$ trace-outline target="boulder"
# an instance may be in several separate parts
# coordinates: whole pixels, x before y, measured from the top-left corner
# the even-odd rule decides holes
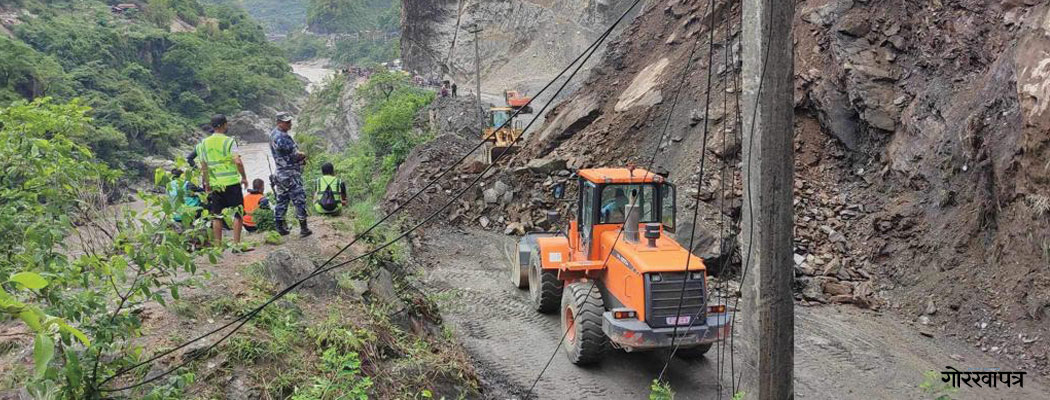
[[[407,306],[399,297],[394,286],[392,274],[385,268],[379,268],[378,273],[368,281],[368,293],[377,301],[387,306],[390,313],[401,313]]]
[[[840,20],[837,25],[837,30],[842,33],[855,37],[861,37],[867,34],[870,30],[870,25],[865,15],[857,14],[852,14]]]
[[[251,111],[241,111],[228,120],[229,124],[227,134],[238,139],[242,143],[256,143],[269,141],[269,132],[272,127],[268,121]]]
[[[497,204],[500,200],[500,195],[496,189],[492,188],[488,188],[483,191],[483,196],[485,203],[490,204]]]
[[[557,159],[537,158],[529,161],[526,166],[530,172],[541,174],[549,174],[555,171],[565,169],[567,166],[567,161],[564,159]]]
[[[853,290],[852,286],[847,283],[839,282],[831,280],[826,280],[822,285],[824,292],[831,296],[851,295]]]
[[[493,189],[496,191],[497,195],[501,196],[507,192],[510,188],[511,187],[502,181],[496,181],[493,186]]]
[[[806,278],[803,280],[804,284],[802,294],[803,299],[811,301],[822,302],[820,303],[826,302],[820,283],[818,279]]]
[[[266,278],[276,283],[281,287],[287,287],[313,272],[317,266],[308,258],[297,254],[285,248],[280,248],[270,253],[263,261],[263,271]],[[308,280],[301,285],[299,290],[316,295],[325,295],[336,292],[337,284],[331,274],[322,274]]]
[[[260,397],[258,390],[254,388],[249,377],[247,371],[242,367],[238,367],[231,375],[226,388],[225,398],[232,400],[245,400],[256,399]]]
[[[504,231],[504,234],[509,235],[524,235],[524,227],[522,223],[517,222],[513,222],[508,224]]]
[[[355,299],[362,299],[364,294],[368,292],[369,289],[368,282],[363,280],[352,279],[340,283],[340,285],[349,296],[350,298]]]
[[[691,231],[696,235],[692,240],[693,246],[691,250],[693,254],[703,259],[709,268],[719,264],[717,261],[721,260],[723,256],[727,256],[731,254],[732,239],[727,238],[724,250],[718,235],[719,231],[716,224],[709,224],[704,221],[698,221],[701,225],[694,231],[693,226],[691,222],[680,222],[676,230],[675,239],[684,247],[688,248],[690,241]]]

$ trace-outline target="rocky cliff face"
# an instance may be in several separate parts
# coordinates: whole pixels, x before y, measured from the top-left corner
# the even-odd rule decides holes
[[[800,294],[807,301],[857,302],[865,306],[887,305],[915,318],[921,329],[938,328],[1023,365],[1047,369],[1047,347],[1033,338],[1047,335],[1050,317],[1050,217],[1047,198],[1050,193],[1050,127],[1048,69],[1050,62],[1050,10],[1045,1],[1027,0],[992,2],[966,0],[925,2],[810,0],[798,4],[795,27],[796,79],[796,247]],[[711,111],[704,116],[707,45],[702,44],[698,67],[686,76],[689,84],[674,115],[666,142],[658,142],[673,91],[694,35],[707,32],[707,19],[740,12],[717,3],[712,13],[703,1],[672,1],[652,5],[610,49],[585,86],[546,118],[550,121],[530,145],[532,157],[552,153],[577,166],[608,165],[635,159],[643,165],[654,147],[664,147],[657,163],[685,188],[694,185],[705,120],[710,121],[706,168],[698,194],[706,232],[718,232],[719,209],[736,218],[740,202],[738,190],[722,203],[718,198],[721,165],[735,166],[739,159],[739,132],[733,97],[738,44],[724,45],[726,27],[716,27],[715,74]],[[679,200],[690,214],[690,196]],[[724,67],[726,48],[730,50],[730,68]],[[739,36],[738,23],[728,35]]]
[[[796,270],[798,298],[803,304],[834,302],[892,310],[928,335],[958,337],[1019,367],[1048,371],[1050,322],[1050,121],[1050,5],[1040,0],[977,1],[806,0],[798,2],[795,20]],[[700,253],[726,253],[717,243],[720,221],[737,222],[742,204],[739,173],[740,151],[739,90],[739,5],[717,0],[713,11],[706,0],[651,1],[631,25],[610,45],[581,88],[546,116],[547,123],[529,138],[527,146],[509,168],[517,173],[492,176],[482,181],[490,188],[497,180],[518,190],[512,201],[486,202],[479,194],[455,211],[467,221],[510,232],[535,228],[544,208],[558,205],[543,195],[552,182],[565,179],[569,171],[527,168],[538,160],[563,160],[569,169],[623,164],[632,161],[644,166],[658,149],[655,169],[667,171],[679,187],[679,222],[688,219],[699,206]],[[686,84],[674,113],[668,114],[678,83],[684,77]],[[695,39],[702,38],[691,68],[682,75]],[[705,106],[707,71],[714,71],[710,106]],[[706,44],[712,17],[716,21],[714,49]],[[701,150],[707,157],[702,176],[698,173]],[[456,16],[432,10],[431,20]],[[432,30],[414,36],[452,34]],[[670,128],[661,141],[664,123]]]
[[[587,47],[631,2],[624,0],[583,0],[561,1],[537,0],[486,0],[475,2],[456,0],[404,0],[402,16],[402,55],[407,69],[425,74],[436,71],[458,82],[462,93],[473,91],[475,58],[474,35],[468,32],[466,27],[476,23],[485,30],[479,34],[479,46],[483,93],[501,93],[503,89],[535,90]]]

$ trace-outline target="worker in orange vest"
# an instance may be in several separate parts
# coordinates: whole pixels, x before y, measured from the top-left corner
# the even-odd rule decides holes
[[[248,190],[248,194],[244,196],[244,210],[245,214],[243,218],[243,225],[248,232],[253,232],[257,230],[257,225],[253,218],[252,213],[258,209],[269,209],[268,199],[264,196],[264,181],[257,178],[253,180],[252,188]]]

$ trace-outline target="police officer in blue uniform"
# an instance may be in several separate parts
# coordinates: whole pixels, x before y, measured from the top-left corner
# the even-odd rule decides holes
[[[290,234],[284,220],[289,202],[293,203],[296,209],[296,216],[299,221],[301,238],[312,234],[307,225],[306,195],[303,184],[302,175],[302,168],[307,156],[303,152],[299,151],[296,143],[289,133],[292,125],[292,116],[288,113],[281,112],[276,117],[276,126],[270,135],[270,147],[276,166],[275,177],[277,192],[277,199],[274,211],[276,228],[281,235]]]

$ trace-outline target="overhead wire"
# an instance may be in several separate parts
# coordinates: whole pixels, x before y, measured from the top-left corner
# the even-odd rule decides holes
[[[130,371],[151,363],[189,345],[212,335],[240,322],[235,328],[194,357],[189,357],[180,364],[150,378],[131,385],[113,389],[98,389],[102,392],[117,392],[131,389],[151,383],[187,365],[201,355],[209,352],[237,331],[262,310],[313,277],[372,255],[406,237],[412,232],[431,220],[450,206],[470,188],[474,186],[507,152],[501,153],[470,183],[439,209],[412,227],[391,240],[378,247],[344,262],[328,267],[331,262],[354,244],[392,216],[402,210],[430,187],[437,183],[445,175],[487,142],[483,140],[454,163],[448,167],[412,196],[355,238],[307,276],[289,286],[256,308],[236,319],[203,335],[160,353],[146,360],[121,369],[96,385],[101,386]],[[582,53],[537,93],[537,96],[545,91],[561,78],[573,65],[577,67],[540,111],[541,115],[565,88],[599,46],[612,31],[629,13],[630,8]],[[526,105],[517,111],[497,129],[502,129],[525,108],[533,103],[534,96]],[[513,147],[524,135],[519,135],[510,143]],[[522,131],[527,131],[536,120],[532,119]],[[636,0],[632,8],[641,0]]]
[[[695,54],[703,36],[698,35],[692,46],[688,57],[686,67],[681,71],[680,79],[675,91],[671,106],[663,125],[661,134],[658,140],[653,153],[647,163],[646,173],[643,177],[643,181],[647,179],[658,155],[660,152],[664,139],[667,135],[674,112],[679,102],[680,95],[693,62]],[[522,400],[528,400],[534,391],[538,383],[555,358],[563,343],[568,334],[568,328],[560,338],[554,350],[543,368],[534,380],[525,394]],[[621,225],[621,227],[613,241],[613,244],[603,262],[602,269],[606,266],[624,230]],[[624,217],[626,222],[631,213],[635,211],[638,207],[632,207]],[[591,288],[595,285],[596,281],[591,279]],[[627,10],[629,11],[635,6],[633,5]]]
[[[732,74],[735,68],[731,62],[732,40],[734,33],[732,26],[732,5],[727,5],[725,15],[725,38],[723,48],[725,63],[725,69],[723,82],[727,92],[738,93],[734,96],[737,110],[739,109],[739,96],[736,86],[730,90],[729,83],[731,74],[738,78],[740,74]],[[726,237],[732,234],[726,234],[727,229],[731,230],[725,222],[726,174],[728,163],[723,160],[721,168],[720,190],[721,194],[719,207],[720,211],[720,249],[725,250]],[[720,370],[718,379],[719,391],[718,395],[721,399],[722,391],[721,370],[722,370],[725,340],[716,343],[716,369]],[[722,150],[723,158],[727,153],[729,123],[728,119],[724,119],[722,130]],[[722,255],[718,276],[722,279],[733,252]],[[674,345],[666,361],[661,373],[661,379],[675,353],[679,350],[681,343]],[[695,315],[691,316],[687,330],[692,327],[703,312],[703,307]],[[728,112],[728,93],[723,98],[723,108]],[[723,304],[724,293],[718,293],[716,304]],[[713,63],[709,68],[709,76],[711,67],[713,68]],[[713,38],[710,45],[713,46]],[[734,84],[737,79],[733,79]]]
[[[659,374],[657,380],[661,382],[672,358],[677,350],[676,344],[677,334],[689,276],[693,245],[695,240],[697,224],[700,206],[700,200],[699,196],[702,191],[710,124],[710,105],[713,76],[714,36],[715,32],[714,0],[709,0],[708,9],[711,14],[709,25],[707,76],[705,93],[704,122],[700,151],[699,169],[697,183],[697,193],[692,218],[692,228],[687,248],[688,252],[685,263],[685,269],[675,316],[670,345],[672,351],[668,353],[666,361]],[[707,305],[701,302],[700,308],[696,316],[691,316],[688,329],[692,327],[695,321],[704,311]],[[701,35],[698,31],[698,40]]]
[[[725,221],[726,212],[725,208],[726,196],[726,174],[728,167],[728,139],[729,123],[728,119],[723,119],[722,146],[723,162],[721,170],[720,195],[720,228],[722,232],[721,249],[723,253],[718,273],[722,288],[717,292],[718,304],[726,304],[726,282],[725,273],[735,251],[735,246],[729,246],[728,255],[726,251],[727,246],[726,238],[733,236],[732,229]],[[733,8],[730,4],[727,10],[725,36],[725,74],[724,85],[726,89],[726,94],[723,99],[724,114],[728,117],[729,113],[729,93],[733,94],[735,111],[732,122],[734,129],[739,120],[739,89],[738,80],[740,75],[736,70],[736,60],[732,58],[734,33],[733,26]],[[718,382],[719,386],[718,399],[720,400],[722,395],[722,381],[725,363],[725,340],[716,343],[716,368],[718,372]],[[733,85],[730,90],[731,76]],[[732,357],[729,362],[734,363]]]

